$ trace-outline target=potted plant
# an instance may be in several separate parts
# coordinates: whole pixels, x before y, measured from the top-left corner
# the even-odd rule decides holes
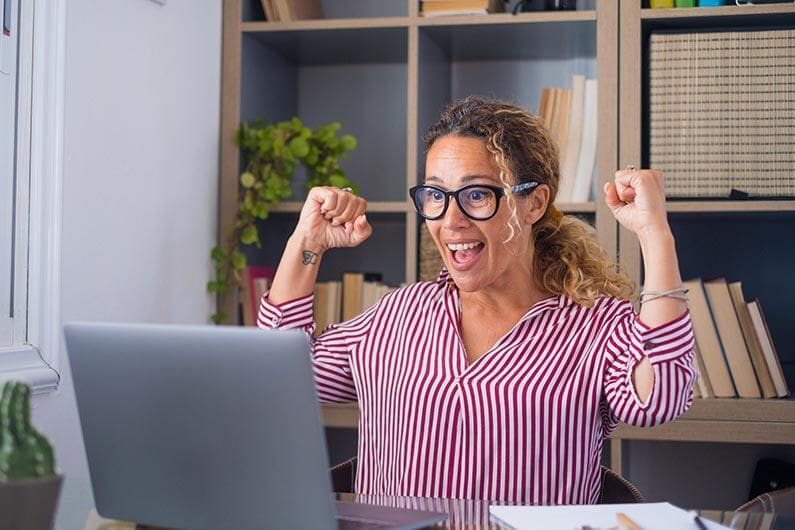
[[[63,476],[56,474],[53,448],[47,439],[30,424],[30,387],[23,382],[7,381],[4,385],[0,402],[0,517],[4,528],[44,530],[52,527]]]
[[[239,177],[240,189],[237,212],[233,232],[228,238],[226,244],[215,247],[210,253],[215,265],[215,278],[207,284],[208,291],[223,295],[228,292],[230,287],[239,285],[241,272],[247,265],[246,255],[241,251],[242,245],[254,245],[260,247],[262,241],[256,223],[267,218],[272,208],[292,193],[292,179],[298,164],[303,164],[308,174],[307,189],[316,186],[348,187],[358,194],[358,187],[348,179],[339,164],[339,160],[356,147],[356,139],[350,135],[336,136],[342,125],[335,122],[312,129],[308,128],[297,117],[290,120],[272,124],[260,121],[250,124],[243,122],[237,132],[236,141],[244,161],[244,170]],[[225,320],[227,315],[219,311],[210,317],[216,324]]]

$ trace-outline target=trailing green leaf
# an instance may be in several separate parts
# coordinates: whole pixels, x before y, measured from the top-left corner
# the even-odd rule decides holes
[[[234,137],[244,161],[244,168],[239,177],[240,189],[237,214],[227,248],[215,247],[211,253],[215,270],[215,280],[207,283],[208,292],[224,294],[239,281],[238,272],[246,266],[245,255],[240,250],[241,245],[262,245],[255,220],[267,218],[273,207],[292,195],[292,178],[299,163],[307,169],[307,189],[316,186],[350,187],[356,194],[360,188],[346,177],[338,162],[357,146],[356,139],[350,135],[336,136],[342,126],[338,121],[312,129],[305,126],[299,118],[295,117],[290,120],[272,124],[260,120],[250,123],[242,122]],[[219,311],[210,317],[217,325],[225,320],[226,315]]]

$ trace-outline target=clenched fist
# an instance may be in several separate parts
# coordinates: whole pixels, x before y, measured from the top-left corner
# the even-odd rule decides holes
[[[606,203],[619,223],[639,236],[649,233],[669,230],[667,219],[663,178],[660,171],[649,169],[628,169],[616,171],[614,183],[610,182],[606,183],[604,190]]]
[[[365,216],[367,204],[365,200],[348,191],[334,187],[315,187],[310,189],[308,196],[303,206],[295,233],[313,242],[323,251],[333,248],[357,246],[371,235],[372,229]]]

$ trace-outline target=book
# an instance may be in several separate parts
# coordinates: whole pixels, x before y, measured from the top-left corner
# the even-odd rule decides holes
[[[703,283],[709,305],[727,361],[738,396],[742,398],[761,398],[761,393],[737,316],[725,278],[717,278]]]
[[[559,149],[560,145],[558,141],[560,126],[560,115],[563,102],[565,89],[561,88],[553,88],[553,103],[549,129],[551,137],[552,137]]]
[[[331,281],[326,283],[328,292],[327,295],[327,305],[326,309],[327,325],[338,323],[342,321],[342,281]]]
[[[289,0],[272,0],[274,9],[274,10],[279,21],[292,21],[293,19],[291,12]]]
[[[715,396],[708,378],[706,369],[701,355],[698,349],[698,345],[694,344],[696,369],[698,370],[698,375],[696,385],[698,388],[700,397],[704,399],[714,398]]]
[[[426,16],[469,15],[476,15],[500,12],[504,11],[504,3],[500,0],[424,0],[421,4],[421,15]]]
[[[545,117],[546,108],[550,94],[550,88],[544,87],[541,91],[537,116],[543,120],[546,126],[547,124]]]
[[[268,289],[275,273],[275,268],[266,266],[247,266],[241,271],[240,280],[241,295],[240,300],[242,315],[242,321],[245,326],[256,326],[260,303],[261,298]]]
[[[586,79],[584,88],[583,119],[582,134],[577,168],[570,200],[574,202],[586,202],[590,197],[596,160],[597,129],[598,115],[597,83],[596,79]]]
[[[293,20],[302,20],[323,19],[324,15],[322,5],[320,0],[285,0],[289,5],[290,13]]]
[[[754,328],[743,293],[741,282],[737,281],[729,284],[729,290],[743,335],[761,390],[763,398],[773,398],[778,396],[758,338],[756,335]]]
[[[559,151],[559,164],[565,155],[567,147],[569,116],[570,110],[572,89],[562,89],[557,130],[556,141]]]
[[[570,201],[573,190],[582,137],[585,76],[575,74],[572,78],[572,85],[568,117],[567,134],[565,150],[561,155],[561,176],[557,198],[561,202]]]
[[[757,336],[760,342],[761,347],[777,393],[777,397],[787,397],[790,393],[783,373],[775,346],[771,336],[758,299],[747,303],[747,307]]]
[[[349,273],[343,273],[342,286],[342,321],[347,321],[359,315],[362,311],[362,299],[364,279],[364,274],[360,273]]]
[[[261,4],[267,21],[272,22],[278,21],[278,18],[274,9],[273,2],[275,0],[261,0]]]
[[[329,287],[327,282],[316,282],[314,289],[313,317],[315,322],[315,336],[325,329],[329,323],[328,304]]]
[[[689,299],[687,303],[689,309],[697,347],[703,361],[704,367],[715,397],[722,398],[735,397],[737,396],[718,334],[707,299],[701,279],[697,278],[683,282],[684,287],[689,290]]]

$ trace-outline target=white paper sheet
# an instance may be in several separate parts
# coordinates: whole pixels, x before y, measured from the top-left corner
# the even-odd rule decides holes
[[[490,506],[489,510],[492,515],[517,530],[574,530],[584,525],[599,529],[606,529],[617,525],[616,513],[625,513],[644,530],[698,530],[691,513],[667,503],[639,503],[637,504],[544,506]],[[709,530],[727,529],[727,527],[702,518]]]

